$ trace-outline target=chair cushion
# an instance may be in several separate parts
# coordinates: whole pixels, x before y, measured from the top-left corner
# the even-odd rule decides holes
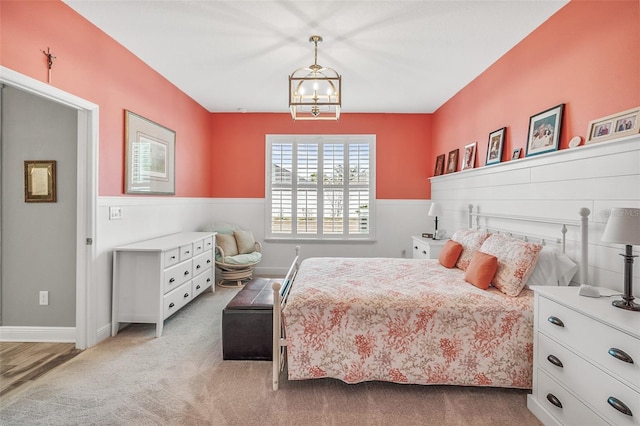
[[[216,245],[220,246],[224,253],[225,257],[234,256],[239,254],[237,245],[236,240],[233,234],[216,234]]]
[[[233,256],[225,256],[224,263],[234,265],[243,265],[256,263],[261,260],[262,253],[258,252],[251,253],[245,254],[240,254]]]
[[[247,254],[252,253],[256,251],[255,244],[255,240],[253,235],[251,231],[240,230],[236,230],[234,233],[237,245],[237,249],[239,254]]]

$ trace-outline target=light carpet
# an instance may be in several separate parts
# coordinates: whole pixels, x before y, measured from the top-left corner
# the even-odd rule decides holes
[[[222,361],[221,310],[238,290],[217,288],[215,293],[207,291],[165,322],[163,336],[155,339],[155,325],[134,324],[47,374],[32,384],[0,401],[0,424],[5,425],[344,425],[541,425],[526,407],[526,391],[510,389],[404,385],[374,382],[351,385],[332,379],[288,381],[282,376],[280,390],[274,392],[271,387],[271,361]]]

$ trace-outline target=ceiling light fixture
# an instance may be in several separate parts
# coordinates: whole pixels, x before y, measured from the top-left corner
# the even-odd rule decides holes
[[[309,38],[309,42],[314,43],[315,53],[313,65],[295,70],[289,77],[289,106],[293,120],[338,120],[340,116],[341,102],[341,76],[333,69],[320,66],[317,62],[317,44],[323,41],[321,36],[313,35]]]

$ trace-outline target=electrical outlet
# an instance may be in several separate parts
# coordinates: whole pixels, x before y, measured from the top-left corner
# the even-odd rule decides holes
[[[121,220],[123,217],[122,207],[111,206],[110,208],[109,206],[109,220]]]
[[[40,291],[39,294],[39,301],[40,305],[48,305],[49,303],[48,291]]]

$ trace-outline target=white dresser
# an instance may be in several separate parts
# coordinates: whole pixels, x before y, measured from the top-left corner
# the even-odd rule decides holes
[[[156,337],[161,337],[163,328],[163,321],[181,308],[209,287],[214,291],[214,260],[215,232],[184,232],[139,242],[114,248],[113,259],[112,337],[116,335],[121,323],[156,323]]]
[[[416,258],[437,259],[443,247],[447,240],[436,240],[424,238],[416,236],[412,236],[412,257]]]
[[[640,425],[640,313],[623,310],[610,305],[618,296],[595,298],[579,296],[577,287],[533,287],[535,294],[534,353],[533,392],[528,397],[527,407],[545,424],[586,425],[613,424],[618,425]]]

